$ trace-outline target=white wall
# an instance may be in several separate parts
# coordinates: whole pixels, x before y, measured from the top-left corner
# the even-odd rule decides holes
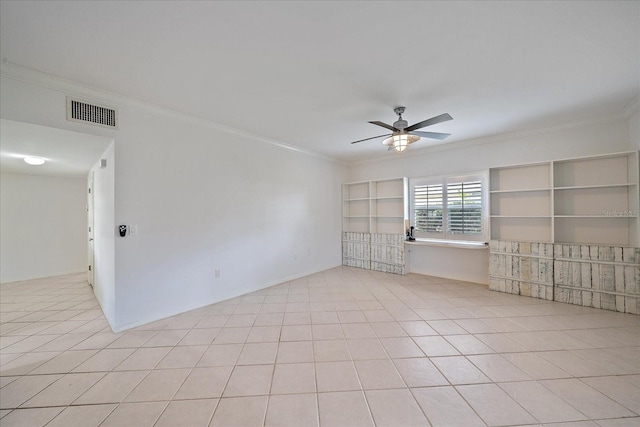
[[[99,159],[91,170],[94,181],[93,189],[94,203],[94,281],[93,285],[94,293],[104,312],[110,324],[116,325],[115,310],[116,306],[115,295],[115,208],[115,162],[114,143],[112,143],[101,157],[106,160],[107,164],[105,168],[101,168]]]
[[[225,129],[207,122],[147,107],[135,102],[28,72],[11,70],[2,77],[1,110],[2,118],[113,137],[115,157],[115,224],[137,225],[139,233],[125,238],[115,237],[115,261],[114,312],[110,321],[114,330],[121,330],[341,264],[340,234],[341,230],[340,184],[346,180],[346,167],[330,160],[280,147],[251,136]],[[119,108],[120,129],[115,131],[65,121],[65,96],[69,93],[76,93]],[[220,278],[215,278],[215,269],[220,269]]]
[[[636,106],[635,111],[629,118],[629,146],[630,150],[640,150],[640,107]]]
[[[407,245],[408,253],[407,259],[409,263],[408,268],[409,272],[470,282],[481,283],[488,283],[489,270],[488,257],[489,249],[464,249],[440,246],[414,245]]]
[[[598,123],[587,124],[516,135],[505,135],[457,143],[446,146],[437,146],[421,150],[416,146],[411,147],[407,153],[400,155],[390,152],[386,159],[374,161],[367,161],[352,165],[349,171],[349,181],[354,181],[405,176],[418,177],[446,175],[486,170],[493,167],[591,155],[629,150],[629,124],[626,119],[620,118]],[[411,246],[409,271],[431,275],[481,283],[488,283],[488,250],[447,248],[430,246]]]
[[[0,282],[3,283],[87,271],[87,242],[86,183],[83,178],[65,178],[17,174],[0,174]]]
[[[157,318],[239,295],[340,264],[340,185],[346,176],[344,168],[336,163],[220,131],[195,123],[180,122],[140,111],[124,111],[116,149],[116,216],[118,224],[136,225],[139,234],[116,239],[116,295],[119,324],[128,326],[138,323],[141,304]],[[215,278],[215,270],[220,270],[220,278]]]

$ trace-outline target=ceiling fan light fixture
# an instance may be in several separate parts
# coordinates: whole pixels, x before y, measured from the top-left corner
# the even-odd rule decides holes
[[[46,160],[40,157],[39,157],[28,156],[23,159],[27,164],[37,166],[44,164],[46,161]]]
[[[410,144],[417,142],[424,138],[443,140],[451,135],[447,133],[431,132],[419,132],[416,130],[453,119],[450,114],[446,113],[422,121],[409,126],[407,121],[401,117],[405,110],[405,107],[397,107],[393,110],[398,116],[398,120],[392,125],[378,121],[370,121],[370,123],[384,128],[393,133],[358,140],[350,143],[353,144],[380,138],[385,138],[382,142],[383,145],[387,146],[389,151],[393,148],[396,152],[401,153],[405,152]]]
[[[401,133],[394,135],[383,142],[384,145],[392,146],[394,150],[398,153],[404,153],[407,149],[409,145],[416,142],[420,140],[420,137],[418,136],[405,133]]]

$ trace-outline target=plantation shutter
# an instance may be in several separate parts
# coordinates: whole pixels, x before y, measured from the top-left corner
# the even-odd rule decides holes
[[[482,214],[483,208],[482,185],[482,181],[470,181],[468,182],[454,182],[447,184],[447,229],[448,233],[456,235],[478,235],[483,233],[483,226]]]
[[[443,187],[440,183],[435,185],[416,185],[414,188],[414,225],[418,232],[431,233],[441,233],[443,224]]]
[[[487,173],[475,173],[473,174],[437,177],[417,178],[410,180],[410,198],[409,205],[411,225],[415,227],[415,236],[419,239],[433,240],[472,241],[486,241],[488,233],[488,200],[485,187],[488,180]]]

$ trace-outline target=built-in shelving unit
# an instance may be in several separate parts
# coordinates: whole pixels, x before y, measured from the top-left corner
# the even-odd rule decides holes
[[[492,239],[543,242],[549,242],[553,240],[552,233],[553,229],[552,210],[551,166],[549,162],[539,163],[490,169],[490,218]]]
[[[637,281],[640,276],[640,210],[639,167],[638,151],[634,151],[490,169],[491,214],[490,289],[503,292],[635,314],[640,313],[640,288]]]
[[[381,271],[405,274],[404,249],[403,243],[405,230],[405,220],[407,216],[407,178],[402,178],[388,179],[347,183],[342,185],[343,205],[343,264]]]
[[[555,235],[555,242],[624,245],[639,246],[638,234],[638,152],[631,152],[556,161],[553,164]]]
[[[490,170],[491,239],[529,242],[573,243],[639,246],[639,220],[638,151],[611,154],[496,168]]]
[[[362,233],[369,233],[370,221],[370,185],[368,181],[343,185],[343,231]]]
[[[406,182],[405,178],[370,181],[371,189],[371,222],[370,233],[393,234],[404,234]]]

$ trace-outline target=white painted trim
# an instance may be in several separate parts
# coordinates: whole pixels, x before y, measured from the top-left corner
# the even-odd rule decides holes
[[[295,146],[276,140],[221,124],[211,120],[189,114],[182,113],[107,91],[78,83],[14,64],[4,60],[0,64],[0,76],[52,90],[63,92],[69,96],[83,98],[88,101],[100,104],[108,104],[142,111],[164,117],[168,117],[192,124],[201,126],[272,145],[281,148],[329,161],[343,165],[347,165],[343,161],[306,149]]]
[[[407,245],[430,246],[436,246],[457,248],[464,249],[471,249],[475,250],[479,249],[483,250],[485,249],[489,249],[488,242],[478,241],[459,241],[453,240],[449,241],[444,239],[428,239],[420,238],[413,241],[403,241]]]

